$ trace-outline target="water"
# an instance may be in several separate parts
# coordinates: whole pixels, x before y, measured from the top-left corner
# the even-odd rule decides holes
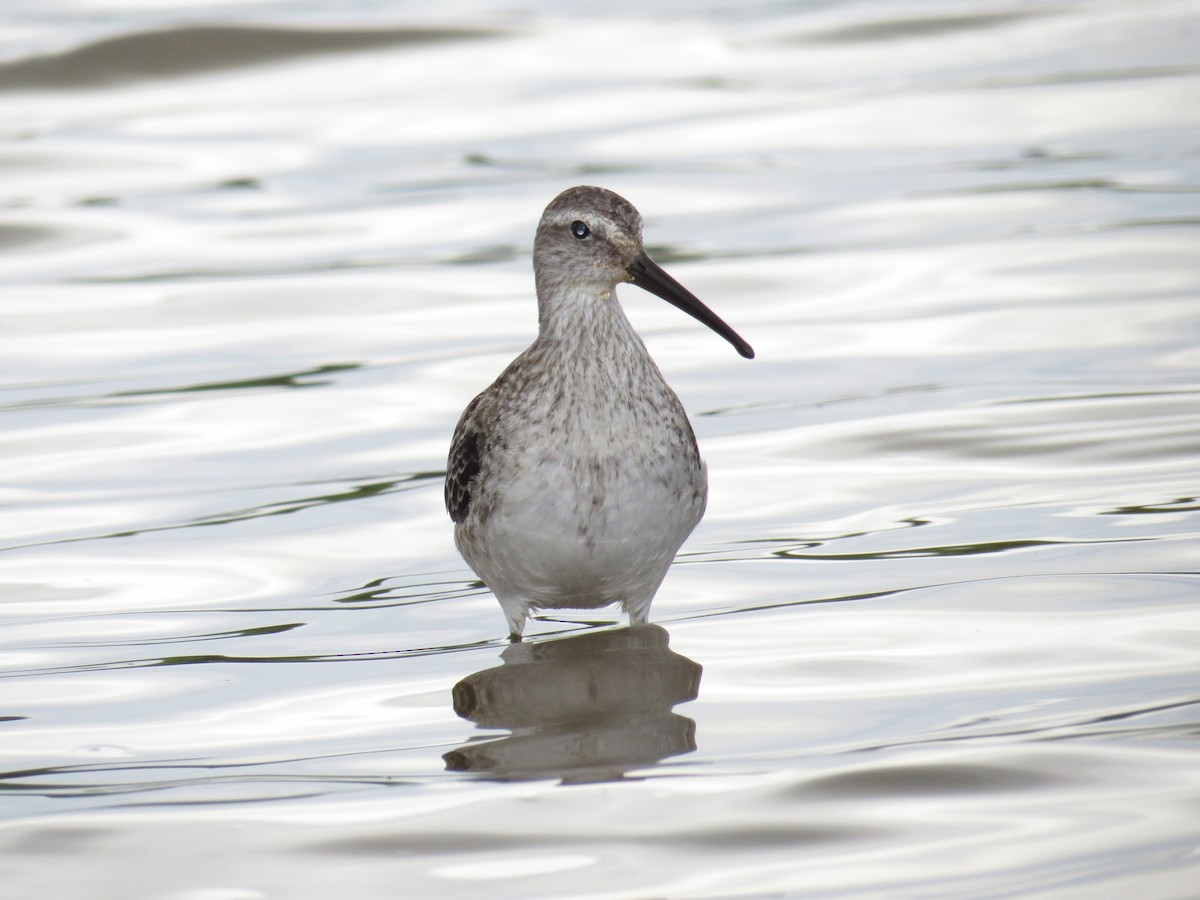
[[[1195,2],[672,4],[471,5],[435,17],[419,4],[37,2],[8,3],[0,29],[0,598],[0,895],[111,898],[908,896],[1190,896],[1200,876],[1200,542],[1200,253],[1200,20]],[[644,211],[650,252],[756,346],[752,363],[669,306],[627,286],[624,305],[692,415],[713,483],[708,514],[665,582],[647,629],[621,630],[614,610],[531,622],[532,643],[507,647],[502,613],[455,554],[439,480],[457,413],[533,335],[531,234],[544,203],[575,182],[615,188]]]

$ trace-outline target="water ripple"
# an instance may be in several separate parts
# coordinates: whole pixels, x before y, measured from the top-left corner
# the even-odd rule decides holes
[[[132,82],[184,76],[209,71],[225,71],[244,66],[255,66],[312,55],[359,52],[373,48],[404,46],[425,46],[441,42],[496,37],[500,32],[480,28],[304,29],[223,25],[190,25],[166,30],[112,36],[63,53],[22,59],[0,64],[0,90],[94,90]]]
[[[410,4],[275,4],[265,26],[222,7],[197,24],[157,0],[81,15],[77,3],[41,0],[15,5],[0,70],[0,450],[6,475],[0,487],[0,853],[12,896],[119,897],[240,892],[297,897],[439,896],[861,896],[1190,895],[1200,879],[1196,856],[1200,417],[1196,328],[1197,68],[1193,3],[918,6],[889,3],[667,5],[652,15],[635,3],[419,9]],[[618,611],[535,616],[526,642],[509,645],[500,608],[457,555],[440,493],[447,439],[460,410],[534,335],[537,317],[528,257],[538,210],[565,185],[598,179],[642,208],[651,253],[752,340],[760,357],[739,367],[689,319],[631,287],[619,299],[690,413],[710,471],[709,511],[656,596],[650,630],[625,629]]]

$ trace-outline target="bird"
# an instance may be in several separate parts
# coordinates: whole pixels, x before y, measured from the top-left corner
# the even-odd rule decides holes
[[[681,309],[727,340],[743,358],[754,358],[754,350],[738,333],[647,256],[642,239],[642,217],[630,202],[604,187],[578,186],[565,189],[546,207],[536,231],[532,255],[538,308],[538,336],[463,412],[454,431],[447,461],[444,496],[460,555],[501,604],[512,642],[521,641],[529,614],[539,610],[596,609],[619,603],[633,626],[646,623],[653,598],[681,546],[702,518],[707,504],[707,474],[689,418],[616,299],[617,284],[636,285]]]

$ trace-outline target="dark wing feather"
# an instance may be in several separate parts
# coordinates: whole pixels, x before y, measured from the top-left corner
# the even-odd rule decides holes
[[[472,482],[481,470],[480,449],[483,444],[483,436],[472,416],[483,395],[473,400],[464,411],[457,425],[449,453],[445,483],[445,502],[448,513],[455,523],[460,523],[467,517],[472,498],[471,493]]]

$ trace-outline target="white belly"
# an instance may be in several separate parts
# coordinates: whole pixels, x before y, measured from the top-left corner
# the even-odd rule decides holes
[[[501,599],[522,599],[531,606],[546,608],[596,608],[620,601],[630,605],[648,604],[678,550],[703,515],[706,496],[706,478],[702,467],[686,478],[670,477],[632,465],[594,467],[586,469],[543,461],[511,480],[486,520],[473,523],[470,539],[458,532],[459,549],[475,571]]]

